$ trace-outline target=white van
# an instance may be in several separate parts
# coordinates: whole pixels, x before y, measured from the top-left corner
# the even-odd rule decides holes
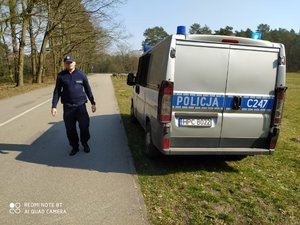
[[[131,104],[131,116],[137,120],[145,130],[145,152],[149,157],[156,156],[158,152],[166,154],[242,155],[271,154],[275,149],[280,129],[281,116],[286,88],[286,65],[284,45],[272,42],[231,36],[177,34],[168,37],[152,48],[147,51],[140,57],[137,74],[128,74],[127,84],[133,86],[133,94]]]

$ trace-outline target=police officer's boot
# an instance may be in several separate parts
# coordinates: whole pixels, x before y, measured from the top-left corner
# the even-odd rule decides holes
[[[72,156],[74,156],[79,150],[79,148],[77,147],[73,147],[69,155]]]
[[[89,153],[90,152],[90,148],[88,144],[86,143],[84,143],[82,144],[84,148],[84,152]]]

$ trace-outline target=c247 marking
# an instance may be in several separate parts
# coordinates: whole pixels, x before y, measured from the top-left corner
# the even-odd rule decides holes
[[[265,108],[268,102],[268,100],[264,99],[258,100],[260,99],[249,99],[247,102],[247,107],[252,108],[261,108],[259,109]]]

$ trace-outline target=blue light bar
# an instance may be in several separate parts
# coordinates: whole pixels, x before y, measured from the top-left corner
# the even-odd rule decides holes
[[[186,35],[186,27],[184,26],[177,26],[177,34],[184,35]]]
[[[251,37],[253,38],[251,39],[261,40],[262,36],[261,32],[256,31],[258,32],[253,32]]]
[[[152,48],[152,46],[150,45],[144,45],[143,47],[143,51],[146,52]]]

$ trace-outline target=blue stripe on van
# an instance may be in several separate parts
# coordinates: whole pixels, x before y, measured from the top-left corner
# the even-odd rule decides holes
[[[240,96],[241,98],[241,106],[240,110],[253,111],[270,111],[273,109],[274,101],[274,97],[253,96]],[[225,110],[232,110],[234,96],[226,96],[225,106]]]
[[[210,95],[200,94],[180,93],[174,93],[172,102],[173,106],[173,108],[177,108],[198,109],[204,109],[221,110],[223,109],[224,101],[224,96],[220,95]]]
[[[223,106],[227,110],[232,110],[233,106],[233,102],[234,96],[226,96],[224,103],[224,96],[220,95],[197,94],[187,93],[174,93],[172,101],[173,108],[194,109],[204,109],[219,110],[223,110]],[[274,97],[252,96],[241,96],[241,106],[240,110],[247,111],[270,111],[273,109],[274,101]]]

